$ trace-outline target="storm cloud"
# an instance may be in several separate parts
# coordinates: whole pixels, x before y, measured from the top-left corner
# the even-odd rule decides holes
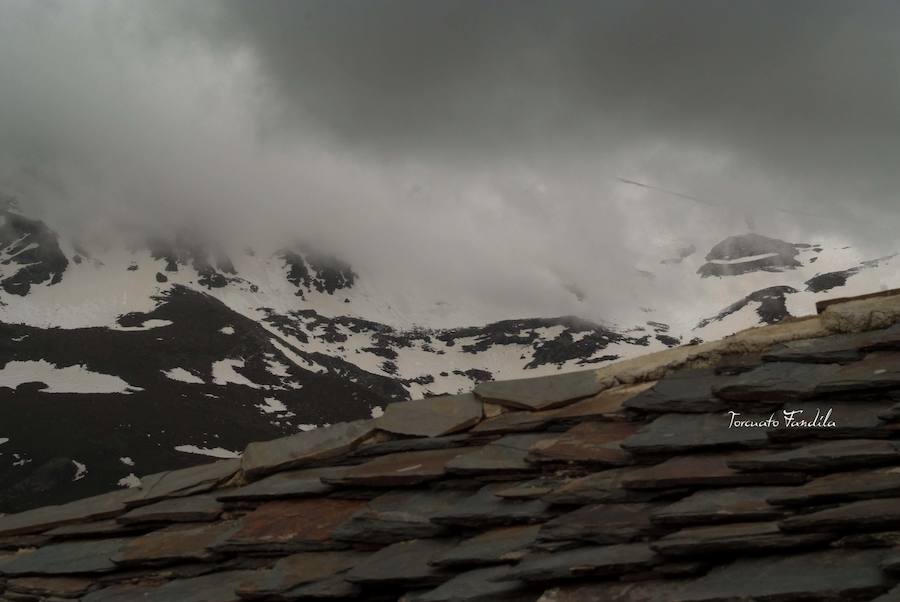
[[[613,306],[631,303],[631,291],[615,289],[614,274],[656,263],[675,245],[713,240],[748,230],[799,241],[827,236],[880,253],[893,252],[900,186],[900,7],[895,2],[803,1],[788,2],[511,0],[478,2],[457,0],[138,2],[1,2],[0,16],[0,182],[80,227],[101,215],[168,224],[213,213],[263,231],[286,230],[380,268],[386,282],[446,289],[446,294],[494,305],[499,314],[585,313],[566,290],[576,287],[589,296],[597,318]],[[623,182],[621,178],[679,192],[680,196]]]

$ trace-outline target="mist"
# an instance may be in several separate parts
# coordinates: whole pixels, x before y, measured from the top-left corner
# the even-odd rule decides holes
[[[200,223],[221,237],[307,240],[373,272],[384,286],[420,289],[453,302],[478,302],[496,316],[580,314],[597,320],[633,303],[635,292],[616,285],[617,273],[657,266],[681,245],[696,244],[700,254],[720,238],[749,230],[798,242],[837,240],[872,256],[896,252],[900,86],[900,6],[891,2],[544,1],[442,2],[397,1],[133,2],[0,1],[0,189],[13,193],[56,228],[85,235],[123,227],[168,232],[186,223]],[[623,182],[622,178],[677,192],[682,196]]]

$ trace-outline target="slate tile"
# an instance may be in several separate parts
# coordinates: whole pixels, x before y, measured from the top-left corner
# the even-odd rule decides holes
[[[463,541],[450,550],[436,557],[433,561],[434,565],[451,567],[479,565],[490,565],[518,560],[530,544],[534,542],[540,529],[540,525],[529,525],[490,530]]]
[[[547,503],[565,505],[583,505],[597,503],[613,503],[646,501],[658,497],[657,493],[650,491],[634,491],[625,488],[623,484],[625,477],[634,473],[635,469],[609,469],[590,474],[586,476],[565,481],[541,498]]]
[[[871,602],[900,602],[900,586],[897,586],[880,596],[871,600]]]
[[[880,530],[887,527],[900,527],[900,498],[886,498],[852,502],[832,508],[810,513],[786,518],[779,523],[782,530],[790,532],[837,531],[865,531]]]
[[[165,500],[148,505],[138,507],[117,518],[117,521],[126,524],[189,522],[195,522],[214,521],[220,516],[223,510],[222,504],[216,500],[215,494],[198,495]]]
[[[550,520],[541,527],[538,537],[540,541],[582,541],[609,545],[635,541],[659,529],[650,522],[650,514],[658,506],[639,504],[600,504],[583,507]]]
[[[724,522],[740,522],[770,520],[783,516],[783,510],[770,504],[767,499],[788,493],[794,489],[789,487],[744,487],[732,489],[720,489],[699,491],[683,499],[665,506],[652,513],[651,519],[654,523],[673,526],[706,525]]]
[[[126,500],[126,505],[130,506],[144,505],[167,498],[198,494],[206,492],[227,481],[235,475],[240,468],[241,459],[227,459],[183,469],[163,472],[141,477],[141,484],[139,488],[126,490],[135,494]]]
[[[116,586],[93,592],[83,598],[81,602],[133,602],[139,600],[143,602],[240,602],[235,590],[241,584],[255,577],[255,571],[224,571],[187,579],[176,579],[160,586]]]
[[[125,509],[125,502],[140,495],[134,489],[125,489],[56,506],[47,506],[19,513],[0,516],[0,536],[9,536],[36,533],[69,524],[109,518],[122,513]]]
[[[507,600],[519,597],[525,589],[524,584],[516,581],[501,581],[511,570],[507,567],[490,567],[472,570],[453,577],[435,589],[411,598],[411,602],[491,602]]]
[[[766,446],[769,441],[765,430],[752,428],[729,428],[730,421],[727,415],[711,414],[666,414],[659,417],[633,435],[621,443],[623,449],[636,454],[673,454],[731,448],[752,448]]]
[[[830,600],[855,599],[874,596],[888,589],[890,584],[878,566],[884,552],[876,550],[831,550],[821,552],[743,559],[711,571],[706,575],[686,585],[672,602],[720,602],[740,600]]]
[[[96,586],[92,580],[83,578],[57,577],[23,577],[9,580],[6,585],[7,593],[11,592],[46,599],[55,597],[65,599],[78,598]]]
[[[619,583],[613,582],[587,583],[553,588],[548,590],[536,602],[679,602],[683,599],[678,597],[679,591],[685,586],[684,582],[667,580],[665,581],[645,581],[634,583]]]
[[[547,434],[538,435],[507,435],[485,446],[476,448],[448,461],[445,467],[449,473],[468,476],[522,474],[536,470],[533,465],[526,461],[531,446],[540,441],[549,439]]]
[[[802,507],[819,504],[884,497],[900,497],[900,467],[837,473],[816,478],[799,487],[788,488],[778,493],[772,494],[768,500],[773,504],[787,506],[797,506]]]
[[[177,525],[149,533],[134,539],[120,548],[111,558],[114,563],[122,565],[163,564],[176,562],[205,561],[215,558],[216,554],[210,549],[219,545],[237,530],[238,524],[232,520],[210,524],[188,525]]]
[[[246,479],[255,480],[272,473],[325,461],[344,455],[374,433],[375,425],[373,420],[363,420],[353,422],[341,423],[266,442],[255,442],[248,445],[241,460],[241,467]]]
[[[806,364],[790,362],[768,362],[750,371],[731,377],[728,381],[714,387],[714,394],[723,399],[738,401],[761,399],[790,401],[811,399],[816,396],[828,394],[886,390],[900,387],[900,354],[882,352],[870,354],[861,360],[848,364]]]
[[[368,457],[407,452],[446,449],[461,447],[477,441],[478,437],[467,433],[438,437],[411,437],[395,438],[385,441],[367,441],[354,449],[348,456],[355,458]]]
[[[284,499],[308,497],[326,494],[335,489],[321,480],[321,476],[337,476],[346,471],[349,467],[324,467],[310,469],[281,472],[240,487],[218,490],[216,497],[219,501],[230,503],[249,501],[259,501],[283,498]]]
[[[351,468],[341,475],[322,479],[328,483],[345,486],[382,487],[397,487],[414,485],[437,479],[446,473],[446,464],[451,460],[467,452],[457,448],[453,449],[436,450],[401,453],[378,457],[365,463]]]
[[[280,600],[349,600],[359,598],[362,593],[362,588],[355,584],[351,583],[341,576],[337,576],[329,579],[305,584],[283,593],[275,599]]]
[[[825,401],[793,403],[783,409],[785,413],[789,411],[794,419],[793,426],[788,426],[787,419],[784,413],[778,415],[782,426],[767,430],[769,438],[775,441],[787,441],[805,438],[887,438],[899,429],[897,425],[890,425],[880,418],[880,414],[888,412],[893,405],[893,401]],[[811,426],[799,426],[801,420],[807,421]]]
[[[254,577],[236,588],[238,595],[243,599],[267,599],[310,583],[327,580],[348,570],[367,557],[366,553],[354,551],[334,551],[332,552],[307,552],[296,554],[279,559],[271,569],[258,571]]]
[[[105,520],[95,521],[84,523],[76,523],[56,528],[44,533],[55,540],[90,538],[101,537],[112,537],[125,535],[133,533],[139,533],[150,527],[139,525],[123,524],[114,519],[109,519]]]
[[[806,478],[801,472],[783,472],[747,473],[741,472],[732,467],[738,461],[756,456],[744,453],[731,453],[729,454],[708,454],[676,457],[656,465],[645,468],[634,468],[624,475],[621,482],[624,487],[635,489],[662,489],[688,487],[729,487],[740,486],[797,484],[805,482]]]
[[[444,570],[430,564],[432,560],[455,545],[455,540],[420,539],[396,543],[381,549],[360,562],[346,574],[346,579],[353,583],[368,585],[389,585],[410,587],[432,585],[446,581],[450,575]]]
[[[123,538],[70,542],[49,545],[26,552],[22,552],[0,560],[0,575],[40,575],[98,573],[113,571],[116,567],[110,558],[131,540]]]
[[[622,448],[622,442],[632,436],[642,426],[638,423],[620,422],[589,422],[575,426],[555,439],[547,438],[536,443],[531,449],[530,460],[534,462],[561,462],[587,464],[606,466],[619,466],[628,464],[632,461],[629,453]]]
[[[524,432],[544,429],[551,425],[558,425],[600,420],[619,420],[624,416],[624,403],[652,386],[653,382],[621,386],[605,390],[598,394],[557,409],[537,411],[510,411],[495,417],[486,419],[473,428],[473,433],[499,433]]]
[[[424,399],[388,404],[383,416],[375,421],[377,428],[397,434],[424,437],[440,437],[471,428],[482,419],[483,402],[470,393],[441,396]]]
[[[336,549],[343,546],[332,540],[333,532],[366,504],[362,501],[333,499],[326,498],[277,501],[264,503],[255,510],[241,518],[239,529],[216,550],[226,551],[276,553]]]
[[[720,412],[727,409],[725,402],[712,394],[713,384],[724,382],[724,377],[716,375],[714,369],[695,369],[682,371],[661,379],[651,388],[628,400],[624,404],[626,408],[654,413],[695,413]]]
[[[387,493],[372,500],[364,507],[335,529],[333,536],[334,540],[370,544],[387,544],[405,540],[438,536],[448,529],[432,522],[430,518],[453,508],[470,494],[466,492],[447,490],[449,491],[399,491]]]
[[[660,560],[647,544],[634,543],[617,545],[585,547],[558,552],[552,554],[527,557],[518,565],[512,568],[502,580],[519,580],[529,582],[543,582],[574,578],[621,576],[650,568]]]
[[[766,361],[785,362],[818,363],[828,364],[837,363],[848,363],[862,359],[864,353],[862,349],[871,339],[869,333],[853,333],[806,339],[794,340],[775,345],[763,354],[762,359]]]
[[[549,476],[543,476],[535,479],[526,481],[513,483],[495,492],[496,496],[507,499],[520,500],[540,499],[553,493],[553,491],[565,485],[570,480],[563,477]]]
[[[747,553],[823,545],[835,537],[827,533],[791,534],[782,532],[776,522],[751,522],[686,528],[668,535],[649,545],[661,555],[674,557],[703,556],[731,553]]]
[[[548,505],[542,501],[536,500],[521,501],[504,499],[496,496],[495,492],[503,488],[503,484],[492,484],[484,487],[462,500],[453,508],[438,513],[432,517],[432,521],[439,524],[455,526],[472,527],[502,526],[542,522],[551,516]]]
[[[481,383],[475,387],[475,394],[486,401],[515,408],[530,410],[544,410],[563,406],[580,399],[595,395],[604,389],[596,370],[588,370],[547,376],[501,381],[490,381]]]
[[[900,464],[900,453],[894,443],[884,440],[856,439],[848,439],[809,444],[793,449],[774,453],[770,452],[760,453],[728,461],[730,467],[743,471],[833,471],[882,465]]]

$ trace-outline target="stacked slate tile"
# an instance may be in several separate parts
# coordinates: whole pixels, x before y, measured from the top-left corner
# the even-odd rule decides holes
[[[721,347],[673,350],[648,360],[642,372],[634,363],[563,375],[482,384],[471,393],[392,404],[381,418],[336,425],[246,447],[243,458],[142,477],[140,486],[66,504],[0,517],[0,600],[11,602],[82,600],[86,602],[232,602],[247,600],[541,601],[696,602],[822,600],[900,600],[900,334],[889,299],[869,302],[860,330],[833,327],[851,322],[822,316],[800,324],[768,327]]]

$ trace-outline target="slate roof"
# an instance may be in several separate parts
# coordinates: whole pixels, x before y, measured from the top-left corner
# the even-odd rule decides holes
[[[473,393],[390,405],[382,418],[341,424],[247,447],[242,458],[143,477],[140,487],[0,518],[0,601],[166,602],[223,602],[246,600],[538,601],[699,602],[751,600],[900,600],[900,293],[829,303],[819,315],[746,331],[720,341],[682,347],[584,372],[480,385]],[[834,426],[785,427],[784,410],[803,410],[802,419],[827,413]],[[763,422],[773,416],[780,424],[729,428],[732,419]]]

